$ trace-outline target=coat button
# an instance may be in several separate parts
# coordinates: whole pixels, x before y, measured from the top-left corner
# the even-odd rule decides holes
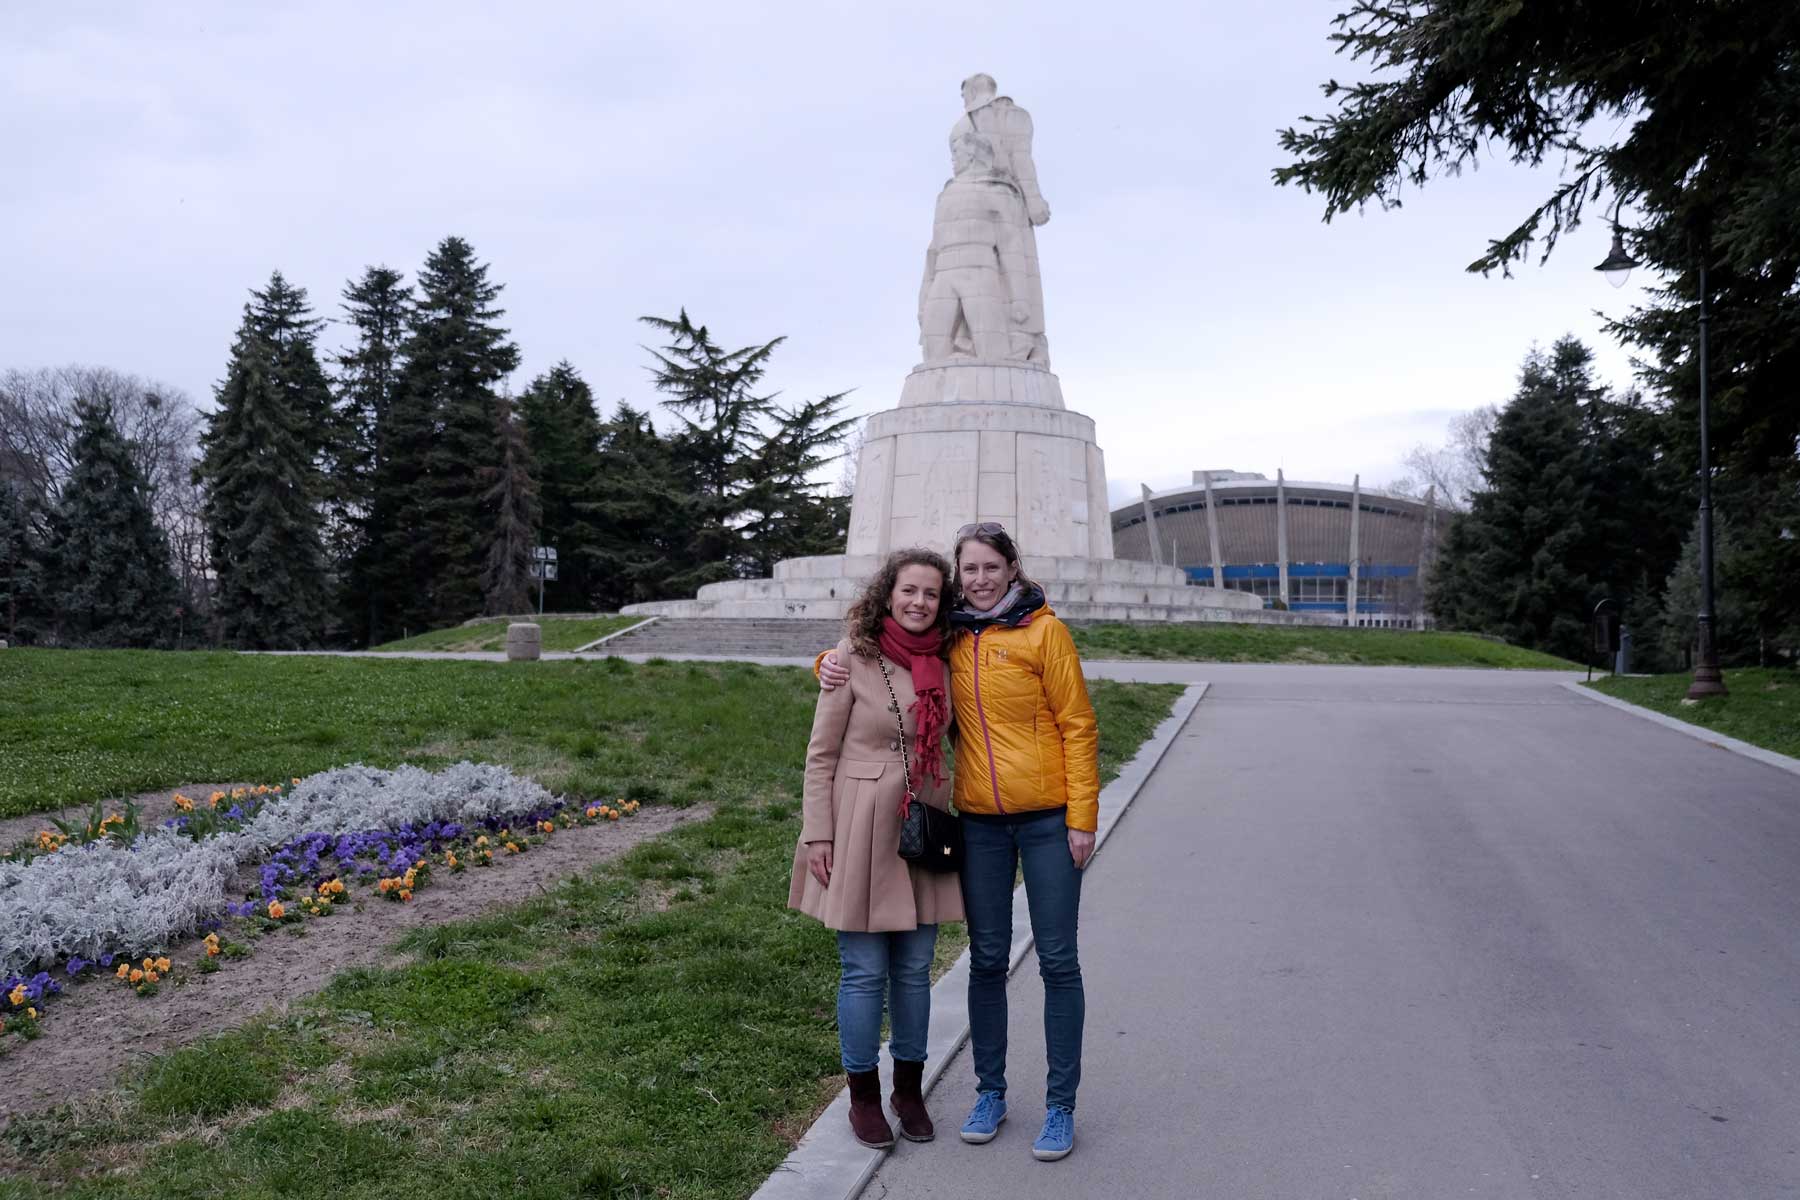
[[[892,739],[890,741],[890,751],[894,752],[898,752],[901,748],[898,740]]]

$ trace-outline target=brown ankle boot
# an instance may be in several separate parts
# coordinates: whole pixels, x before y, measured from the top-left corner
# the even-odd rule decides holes
[[[847,1073],[851,1099],[849,1119],[854,1134],[858,1141],[870,1148],[887,1149],[894,1145],[894,1134],[882,1111],[878,1071],[872,1071]]]
[[[899,1119],[901,1136],[913,1142],[933,1141],[935,1134],[934,1126],[926,1108],[922,1092],[923,1062],[896,1061],[894,1065],[893,1088],[891,1099],[893,1110]]]

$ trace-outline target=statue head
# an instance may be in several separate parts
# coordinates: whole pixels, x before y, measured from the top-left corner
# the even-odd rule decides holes
[[[958,178],[970,175],[991,173],[994,167],[994,148],[990,139],[982,134],[970,130],[959,133],[952,139],[951,146],[953,173]]]
[[[991,102],[997,94],[997,84],[993,77],[984,73],[977,73],[965,79],[961,85],[961,93],[964,101],[965,111],[973,111]]]

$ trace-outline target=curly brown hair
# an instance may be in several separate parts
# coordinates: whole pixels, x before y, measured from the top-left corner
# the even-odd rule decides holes
[[[863,658],[874,658],[878,652],[883,620],[891,614],[889,604],[901,569],[911,565],[921,565],[937,570],[942,580],[938,613],[933,626],[940,634],[948,634],[951,599],[952,575],[949,563],[941,554],[926,548],[914,547],[893,552],[867,581],[859,598],[853,603],[846,616],[846,630],[853,652]]]

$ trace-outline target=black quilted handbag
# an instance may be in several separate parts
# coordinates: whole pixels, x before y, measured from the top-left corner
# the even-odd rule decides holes
[[[877,655],[899,731],[907,804],[900,830],[898,854],[909,863],[936,872],[955,872],[961,869],[964,851],[963,832],[960,818],[954,814],[927,804],[917,798],[913,785],[904,723],[884,659]]]

